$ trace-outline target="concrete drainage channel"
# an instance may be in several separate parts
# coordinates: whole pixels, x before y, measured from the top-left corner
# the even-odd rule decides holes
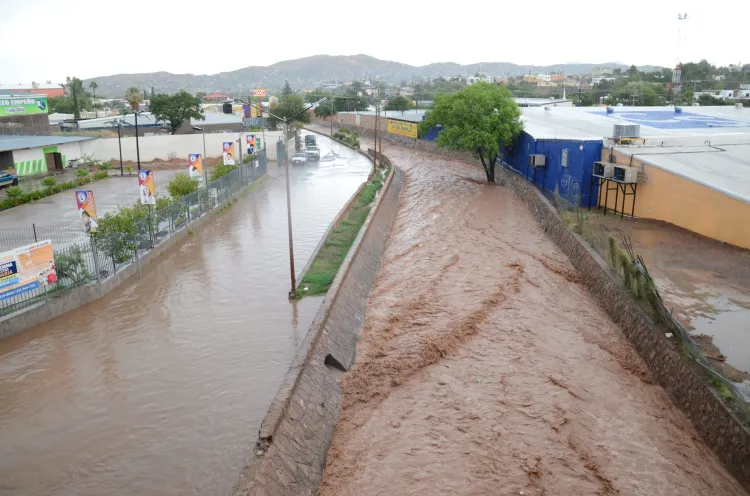
[[[233,496],[248,495],[283,495],[296,496],[316,493],[321,480],[327,454],[339,416],[341,393],[338,382],[344,370],[348,370],[354,362],[357,336],[363,324],[366,305],[378,270],[390,229],[397,212],[404,176],[400,169],[393,167],[365,222],[346,257],[293,360],[289,370],[261,425],[254,453],[240,475],[239,481],[232,492]]]

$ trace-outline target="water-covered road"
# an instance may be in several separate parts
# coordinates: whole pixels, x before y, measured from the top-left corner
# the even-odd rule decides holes
[[[260,422],[321,300],[315,297],[291,304],[286,297],[289,287],[285,187],[282,171],[270,171],[279,176],[215,217],[214,221],[144,269],[142,280],[131,279],[102,299],[0,343],[0,493],[10,495],[215,495],[229,493],[252,448]],[[368,174],[370,164],[362,156],[320,137],[323,153],[333,148],[344,158],[315,166],[295,166],[292,170],[292,193],[297,270],[301,269],[333,218]]]

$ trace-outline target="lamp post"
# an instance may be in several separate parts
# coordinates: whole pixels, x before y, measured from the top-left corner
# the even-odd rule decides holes
[[[203,145],[203,159],[205,162],[206,158],[206,148],[205,133],[205,129],[201,127],[196,126],[192,126],[192,130],[198,131],[202,133]],[[208,184],[207,167],[204,163],[204,182],[206,185]]]
[[[117,123],[118,141],[119,154],[120,166],[121,176],[124,176],[123,167],[122,149],[121,144],[121,128],[122,120],[120,119],[116,119],[115,122]]]
[[[140,171],[141,169],[140,157],[139,150],[139,146],[138,125],[138,116],[141,112],[134,112],[135,120],[136,147],[137,157],[137,170]]]
[[[285,117],[280,117],[269,112],[266,112],[271,116],[282,121],[283,125],[284,141],[284,154],[286,187],[289,249],[290,265],[290,275],[291,289],[289,292],[289,299],[296,299],[297,295],[296,281],[296,277],[294,265],[294,258],[293,237],[291,207],[290,178],[288,151],[288,124],[293,122],[300,115],[319,104],[324,102],[327,98],[324,98],[314,103],[300,112],[289,118]],[[251,103],[248,104],[263,112],[263,110]]]

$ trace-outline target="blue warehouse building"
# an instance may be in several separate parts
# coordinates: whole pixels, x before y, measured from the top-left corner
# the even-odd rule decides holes
[[[568,199],[580,198],[580,206],[596,205],[598,189],[596,180],[592,186],[592,175],[594,162],[601,160],[603,139],[559,139],[537,138],[529,131],[524,131],[509,150],[501,156],[501,160],[542,190],[551,193],[557,190],[561,196]],[[532,155],[543,155],[545,163],[544,167],[529,166]]]

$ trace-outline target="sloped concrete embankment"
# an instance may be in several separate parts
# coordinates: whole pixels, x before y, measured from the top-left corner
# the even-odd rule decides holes
[[[248,495],[282,495],[297,496],[316,493],[320,483],[327,453],[339,415],[341,394],[338,382],[340,373],[336,368],[337,362],[347,369],[353,365],[358,332],[363,323],[366,305],[378,270],[389,232],[397,211],[404,178],[402,170],[394,168],[336,277],[291,365],[289,370],[260,428],[256,448],[233,491],[233,496]]]
[[[693,366],[667,340],[664,329],[655,323],[635,301],[611,268],[584,240],[570,230],[547,199],[530,183],[512,171],[505,171],[506,185],[523,200],[533,215],[544,228],[547,234],[564,252],[578,271],[586,275],[585,282],[598,303],[623,330],[626,336],[644,360],[661,386],[665,389],[675,404],[688,415],[701,437],[716,453],[721,461],[743,486],[746,490],[750,490],[750,432],[727,408]]]

